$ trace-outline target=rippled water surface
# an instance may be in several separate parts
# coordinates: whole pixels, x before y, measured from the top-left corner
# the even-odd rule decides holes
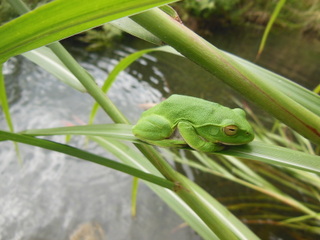
[[[81,239],[85,236],[97,236],[93,239],[159,239],[199,239],[193,231],[186,227],[178,228],[184,222],[170,209],[150,190],[143,184],[139,186],[137,217],[132,218],[130,214],[130,203],[132,178],[126,175],[95,164],[69,157],[65,155],[28,146],[20,145],[23,164],[19,165],[13,144],[9,142],[1,143],[0,154],[0,239],[39,239],[43,240],[70,239]],[[22,57],[15,57],[8,62],[5,67],[5,74],[9,100],[16,131],[33,128],[43,128],[86,123],[93,101],[87,94],[80,93],[61,83],[49,74]],[[132,121],[136,121],[142,111],[138,104],[161,100],[161,93],[147,83],[139,83],[139,74],[136,69],[130,73],[123,72],[110,91],[109,96],[115,103]],[[117,51],[111,52],[112,58],[95,54],[81,54],[77,57],[96,79],[98,83],[102,83],[119,58],[134,50],[121,46]],[[72,144],[98,154],[106,155],[105,151],[92,144],[86,145],[83,138],[72,139]],[[161,74],[154,69],[153,80],[157,84],[162,84]],[[100,111],[97,122],[102,123],[110,122],[109,118]],[[150,57],[140,61],[141,66],[157,61]],[[6,125],[1,113],[0,129],[6,129]],[[58,135],[54,140],[63,142],[64,138]]]

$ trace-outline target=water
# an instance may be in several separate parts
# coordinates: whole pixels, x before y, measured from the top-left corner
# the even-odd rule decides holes
[[[19,145],[24,163],[20,167],[12,142],[3,142],[0,148],[0,239],[31,240],[82,239],[86,236],[95,236],[95,239],[175,239],[194,240],[201,239],[188,227],[180,227],[183,221],[143,184],[139,186],[137,217],[132,219],[130,211],[131,177],[98,165],[79,160],[61,154],[23,145]],[[157,102],[173,93],[202,97],[232,107],[237,106],[232,100],[233,96],[245,102],[245,100],[221,81],[213,77],[189,61],[173,55],[159,53],[146,56],[135,63],[126,71],[121,73],[108,95],[120,109],[132,122],[136,122],[143,109],[139,107],[140,104]],[[87,94],[80,93],[66,86],[38,67],[21,57],[14,57],[5,65],[5,74],[9,101],[16,131],[35,128],[44,128],[86,123],[93,101]],[[276,35],[267,46],[266,52],[258,62],[274,71],[292,78],[310,89],[314,88],[318,82],[319,70],[319,51],[318,44],[299,47],[299,41],[294,38],[292,48],[284,49],[284,42],[288,41],[288,37],[279,39]],[[94,77],[100,86],[119,59],[142,47],[139,42],[128,43],[131,47],[121,45],[112,50],[100,53],[86,53],[80,48],[70,48],[78,60]],[[225,35],[216,35],[212,41],[221,48],[252,60],[254,60],[258,36],[244,35],[235,36],[225,41]],[[94,144],[85,145],[85,140],[81,137],[72,139],[71,144],[76,146],[110,158],[113,158]],[[96,122],[101,123],[112,122],[101,110]],[[0,129],[7,129],[2,113],[0,119]],[[271,233],[266,233],[264,239],[279,239]],[[196,173],[185,167],[183,170],[191,177]],[[53,140],[63,142],[63,136],[55,136]],[[292,60],[302,58],[300,65]],[[199,174],[193,178],[199,179],[203,175]],[[213,181],[205,176],[203,181]],[[259,108],[255,108],[255,112],[262,112]]]
[[[139,188],[137,211],[137,216],[132,219],[130,211],[130,203],[132,178],[126,175],[95,164],[73,158],[57,153],[23,145],[19,145],[23,159],[23,165],[19,165],[13,144],[9,142],[3,142],[0,149],[0,239],[52,240],[59,239],[82,239],[91,235],[96,236],[95,239],[161,239],[200,239],[189,227],[179,227],[183,222],[163,201],[142,183]],[[80,93],[64,85],[38,67],[21,57],[15,57],[6,64],[5,70],[9,101],[16,131],[32,128],[43,128],[86,123],[93,101],[87,94]],[[111,90],[109,96],[126,116],[133,121],[137,120],[143,109],[139,108],[139,104],[152,101],[156,102],[161,99],[161,93],[145,82],[140,82],[138,71],[131,73],[123,72]],[[112,58],[96,54],[78,53],[78,59],[100,83],[106,78],[107,74],[121,56],[126,55],[134,50],[122,46],[117,50],[111,53]],[[86,150],[112,158],[94,144],[86,146],[83,138],[72,139],[72,144]],[[111,122],[105,113],[99,112],[97,123]],[[155,70],[152,79],[158,84],[162,83],[161,74]],[[4,118],[1,113],[0,129],[6,129]],[[63,142],[65,138],[56,135],[53,140]],[[140,63],[155,62],[155,58],[150,58]]]

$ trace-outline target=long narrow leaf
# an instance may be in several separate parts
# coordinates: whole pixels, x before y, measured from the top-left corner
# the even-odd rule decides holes
[[[75,34],[110,21],[141,12],[151,8],[163,5],[175,1],[165,0],[142,0],[138,1],[126,0],[97,0],[93,1],[71,0],[55,0],[17,18],[7,23],[0,27],[0,34],[2,38],[0,42],[0,60],[4,61],[11,57],[68,37]]]
[[[319,108],[320,100],[320,96],[309,90],[301,86],[286,78],[268,70],[255,64],[241,58],[230,53],[224,52],[226,54],[234,60],[236,61],[249,71],[254,73],[262,78],[276,89],[280,90],[282,92],[298,103],[311,111],[319,116],[320,116],[320,106]]]
[[[164,46],[160,47],[147,49],[142,50],[129,55],[120,61],[113,69],[108,76],[101,89],[105,93],[107,93],[110,88],[116,79],[116,78],[120,72],[124,70],[131,64],[139,58],[148,53],[160,51],[160,52],[164,52],[171,53],[179,55],[179,53],[177,52],[172,48],[168,46]],[[89,124],[92,124],[93,122],[100,105],[96,102],[93,106],[89,118]]]
[[[214,154],[222,154],[254,160],[260,161],[284,167],[289,167],[315,173],[320,173],[320,157],[302,152],[297,151],[286,148],[264,143],[265,142],[253,141],[252,143],[239,146],[231,146],[222,151],[211,153]],[[35,136],[48,135],[74,135],[101,136],[122,140],[137,141],[132,134],[131,125],[120,124],[103,124],[99,125],[89,125],[57,128],[28,130],[23,133]]]
[[[9,109],[9,104],[8,104],[6,91],[4,78],[3,73],[3,64],[0,64],[0,104],[2,108],[3,112],[5,116],[6,121],[9,128],[9,130],[13,132],[14,130],[13,124],[11,116]]]
[[[163,42],[158,38],[145,29],[128,17],[126,17],[111,22],[112,25],[132,35],[140,38],[146,41],[150,42],[154,44],[159,45],[163,44]]]
[[[43,47],[36,49],[22,54],[22,55],[43,68],[55,76],[60,80],[73,88],[79,90],[77,91],[85,92],[86,90],[70,71],[52,51],[47,47]]]
[[[268,144],[258,141],[254,141],[249,144],[240,146],[234,146],[225,151],[221,152],[226,154],[242,158],[245,158],[259,161],[284,167],[289,167],[320,174],[320,156],[312,155],[306,153],[293,150],[286,148]]]
[[[8,102],[7,97],[5,85],[5,80],[3,74],[3,66],[4,65],[0,64],[0,105],[4,114],[9,130],[12,132],[14,131],[14,127],[11,116]],[[19,147],[17,143],[15,142],[14,141],[14,146],[17,154],[18,160],[20,164],[22,163],[22,159],[20,153]]]
[[[46,129],[34,129],[24,131],[23,133],[34,136],[62,135],[79,135],[94,136],[98,136],[118,139],[119,140],[123,140],[139,142],[132,134],[132,126],[127,124],[97,124],[93,125],[86,125],[78,126],[62,127]]]
[[[75,157],[102,165],[131,175],[153,183],[166,188],[170,189],[174,189],[175,184],[163,178],[141,171],[137,169],[121,163],[84,151],[68,145],[58,143],[51,141],[40,139],[30,136],[13,133],[8,132],[0,130],[0,141],[9,140],[26,144],[39,147],[50,150],[62,153]]]
[[[263,34],[263,35],[259,48],[257,56],[257,59],[260,56],[264,48],[267,38],[276,19],[279,13],[284,5],[286,1],[287,0],[279,0],[276,6],[276,7],[273,12],[269,21]]]

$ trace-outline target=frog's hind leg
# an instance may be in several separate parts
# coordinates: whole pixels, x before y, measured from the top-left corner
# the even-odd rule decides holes
[[[139,138],[147,140],[152,141],[162,140],[168,138],[172,135],[173,131],[171,124],[167,119],[161,116],[154,114],[147,117],[145,117],[139,120],[137,124],[134,126],[132,130],[135,136]]]

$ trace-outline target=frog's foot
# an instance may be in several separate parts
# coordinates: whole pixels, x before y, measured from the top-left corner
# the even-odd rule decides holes
[[[198,135],[198,134],[194,128],[190,123],[186,122],[181,122],[178,124],[178,128],[181,135],[189,146],[194,149],[203,152],[211,152],[220,151],[224,149],[224,146],[218,143],[209,142],[202,137]]]

